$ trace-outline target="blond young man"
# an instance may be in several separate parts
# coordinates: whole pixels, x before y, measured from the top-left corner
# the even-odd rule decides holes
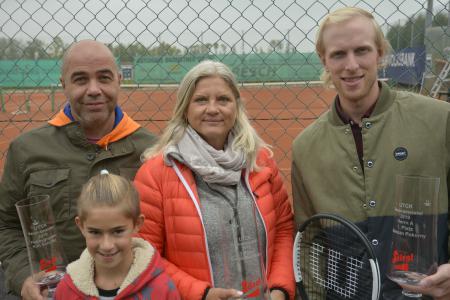
[[[448,176],[450,168],[450,104],[411,93],[392,90],[388,85],[379,81],[377,73],[379,65],[388,48],[381,29],[369,12],[358,8],[349,7],[336,10],[325,17],[320,26],[317,37],[316,50],[324,66],[323,78],[326,84],[334,85],[337,95],[331,109],[320,117],[297,137],[293,143],[292,180],[296,223],[300,224],[309,217],[320,212],[332,212],[343,216],[358,224],[372,243],[380,263],[382,282],[382,299],[397,299],[400,295],[401,288],[386,277],[390,251],[394,204],[395,174],[402,174],[440,177],[438,246],[440,266],[436,274],[427,277],[417,286],[407,286],[408,290],[432,296],[436,299],[450,299],[449,228]]]

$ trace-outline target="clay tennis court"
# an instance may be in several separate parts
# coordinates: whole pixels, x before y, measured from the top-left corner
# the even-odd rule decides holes
[[[241,92],[249,117],[258,132],[266,142],[272,145],[275,157],[286,180],[286,187],[290,190],[291,143],[300,132],[328,108],[335,94],[334,90],[327,90],[320,86],[306,86],[302,84],[261,85],[242,85]],[[64,104],[66,100],[61,89],[55,91],[34,89],[30,90],[2,91],[3,104],[0,113],[0,175],[3,171],[3,163],[9,143],[15,137],[21,133],[41,125],[54,115]],[[123,109],[144,127],[157,134],[161,132],[171,115],[176,96],[176,87],[136,88],[130,89],[124,88],[120,96],[120,102]]]

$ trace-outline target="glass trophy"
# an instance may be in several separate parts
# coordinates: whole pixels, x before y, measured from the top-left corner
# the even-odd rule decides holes
[[[418,285],[423,278],[436,272],[438,266],[437,237],[438,198],[439,188],[439,178],[415,176],[407,176],[397,175],[396,180],[395,205],[392,237],[390,265],[387,276],[392,280],[400,284],[413,285]],[[414,293],[403,289],[403,295],[413,298],[422,298],[421,294]]]
[[[66,261],[59,242],[55,226],[55,222],[48,195],[39,195],[35,196],[31,196],[16,203],[16,207],[19,217],[25,239],[30,267],[31,267],[31,275],[35,282],[43,289],[48,288],[47,299],[53,299],[55,290],[58,283],[65,273]]]
[[[260,239],[258,233],[257,210],[252,200],[251,207],[247,207],[251,212],[251,221],[245,222],[245,226],[241,225],[237,216],[239,212],[234,209],[234,214],[228,215],[229,207],[221,209],[220,222],[222,241],[221,246],[220,244],[223,269],[223,277],[219,279],[219,286],[225,288],[231,288],[242,291],[243,295],[239,299],[270,300],[270,292],[268,288],[266,276],[263,243]]]

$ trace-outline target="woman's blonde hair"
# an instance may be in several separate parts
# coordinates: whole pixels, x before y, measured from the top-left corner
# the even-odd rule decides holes
[[[156,144],[143,152],[142,157],[144,161],[164,151],[168,146],[176,144],[182,137],[188,125],[187,117],[186,116],[189,105],[197,84],[201,79],[209,77],[220,77],[227,83],[236,99],[237,107],[236,121],[232,130],[235,137],[232,145],[232,149],[240,149],[245,153],[248,166],[251,171],[257,169],[256,158],[258,150],[264,147],[272,154],[272,152],[269,147],[259,136],[251,125],[246,113],[240,94],[236,77],[226,65],[216,61],[206,60],[201,62],[191,69],[183,78],[178,89],[177,98],[173,114],[167,125]]]
[[[91,208],[102,206],[114,207],[118,206],[121,207],[125,216],[131,219],[136,224],[140,215],[140,205],[138,193],[132,183],[126,178],[113,174],[99,174],[91,178],[84,184],[80,195],[77,202],[77,213],[81,221],[85,221]]]
[[[368,19],[372,25],[375,33],[375,44],[379,53],[381,57],[388,53],[390,49],[390,44],[385,38],[383,32],[371,13],[363,9],[355,7],[347,7],[343,8],[340,8],[329,14],[321,21],[316,37],[316,52],[323,61],[326,51],[323,38],[324,32],[327,27],[331,25],[341,24],[353,19],[357,17],[362,17]],[[330,74],[325,69],[320,78],[326,86],[332,85]]]

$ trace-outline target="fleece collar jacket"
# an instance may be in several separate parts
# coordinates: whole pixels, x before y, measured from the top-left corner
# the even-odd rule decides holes
[[[155,250],[149,243],[139,238],[133,238],[132,243],[133,243],[132,250],[134,258],[129,271],[121,285],[115,298],[116,300],[125,299],[180,299],[175,286],[171,279],[165,274],[159,254]],[[55,296],[55,300],[78,299],[99,299],[99,293],[94,281],[95,275],[94,260],[86,248],[79,259],[68,265],[67,269],[67,273],[63,279],[58,285]]]

